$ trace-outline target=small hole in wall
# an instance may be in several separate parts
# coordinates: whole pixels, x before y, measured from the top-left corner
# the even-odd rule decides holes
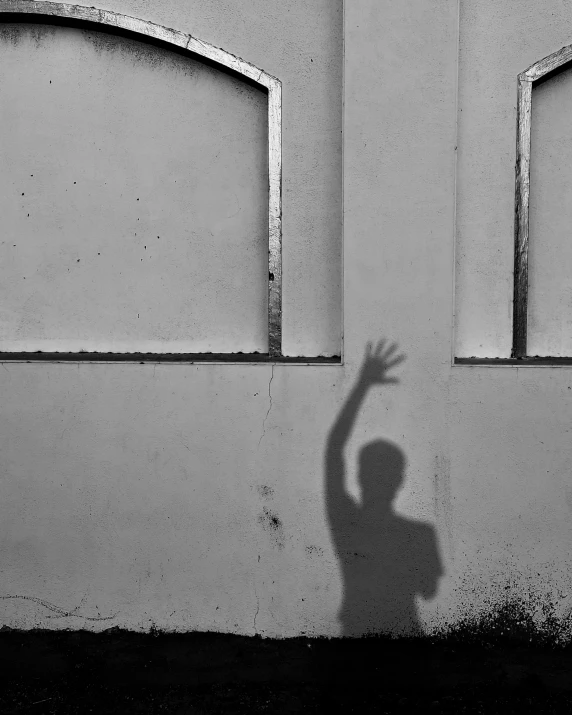
[[[269,279],[270,281],[274,281],[274,274],[271,272],[269,272]]]

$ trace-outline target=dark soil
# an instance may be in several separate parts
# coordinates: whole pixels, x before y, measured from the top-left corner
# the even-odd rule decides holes
[[[431,641],[426,639],[394,640],[371,638],[356,640],[296,639],[276,640],[211,633],[171,634],[140,634],[113,629],[104,633],[0,630],[0,662],[3,683],[0,692],[1,715],[55,713],[167,713],[171,714],[262,713],[283,714],[333,712],[354,713],[572,713],[572,647],[555,647],[514,642],[465,642],[457,637]]]

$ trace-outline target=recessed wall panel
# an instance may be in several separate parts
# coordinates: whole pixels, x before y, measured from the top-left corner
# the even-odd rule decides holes
[[[530,198],[528,322],[528,351],[529,355],[554,356],[572,356],[572,127],[569,120],[572,115],[572,73],[569,69],[534,87],[532,92]]]
[[[195,59],[145,43],[96,31],[49,26],[4,24],[0,28],[0,192],[2,231],[0,246],[0,350],[132,352],[265,352],[267,348],[268,199],[267,94]]]

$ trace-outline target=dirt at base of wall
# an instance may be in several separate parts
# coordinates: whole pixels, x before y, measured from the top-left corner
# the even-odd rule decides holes
[[[520,643],[479,644],[448,640],[364,638],[355,640],[302,638],[279,640],[211,633],[167,634],[158,633],[142,634],[113,629],[98,634],[82,631],[17,631],[3,628],[0,634],[0,664],[5,684],[0,695],[0,711],[5,714],[29,712],[40,713],[201,713],[396,712],[526,712],[572,712],[572,647],[526,646]]]

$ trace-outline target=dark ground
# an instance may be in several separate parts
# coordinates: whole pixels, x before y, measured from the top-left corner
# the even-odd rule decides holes
[[[55,713],[167,713],[177,714],[244,713],[309,713],[332,712],[355,713],[572,713],[572,646],[557,648],[546,643],[525,643],[523,639],[477,642],[472,638],[447,637],[436,640],[392,640],[373,638],[354,640],[297,639],[275,640],[219,634],[140,634],[113,629],[100,634],[85,632],[14,631],[4,628],[0,630],[0,665],[1,669],[0,706],[1,715]]]

